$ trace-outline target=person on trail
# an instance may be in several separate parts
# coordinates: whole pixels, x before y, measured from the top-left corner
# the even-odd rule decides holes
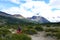
[[[21,33],[21,26],[18,26],[17,33]]]

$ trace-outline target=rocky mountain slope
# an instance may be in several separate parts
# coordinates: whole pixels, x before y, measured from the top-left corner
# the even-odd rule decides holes
[[[38,22],[39,23],[49,23],[49,21],[45,18],[41,16],[33,16],[29,18],[27,18],[27,19]]]

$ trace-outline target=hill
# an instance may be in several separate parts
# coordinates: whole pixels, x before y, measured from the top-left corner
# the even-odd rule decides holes
[[[24,18],[23,19],[14,17],[13,15],[8,14],[4,12],[1,12],[0,10],[0,27],[5,26],[11,26],[9,27],[13,26],[17,26],[22,25],[22,26],[27,25],[33,25],[35,23],[31,21]]]
[[[29,18],[27,18],[27,19],[40,23],[49,23],[50,21],[45,18],[41,16],[33,16]]]

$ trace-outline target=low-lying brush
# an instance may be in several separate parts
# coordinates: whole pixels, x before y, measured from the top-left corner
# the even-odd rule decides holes
[[[22,30],[23,33],[30,34],[30,35],[37,34],[37,31],[33,29],[29,29],[25,30]]]
[[[43,31],[43,27],[39,26],[37,26],[36,25],[35,30],[39,31]]]

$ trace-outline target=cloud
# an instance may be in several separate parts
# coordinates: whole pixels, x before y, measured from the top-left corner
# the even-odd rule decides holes
[[[9,14],[13,14],[11,15],[15,14],[18,14],[19,12],[19,8],[17,7],[12,7],[8,9],[3,9],[3,11]]]
[[[20,14],[25,17],[29,17],[33,16],[33,13],[25,10],[25,9],[17,7],[12,7],[8,9],[4,9],[3,11],[9,14],[13,14],[12,15],[16,14]]]
[[[22,4],[27,2],[31,2],[33,0],[8,0],[11,2],[17,4]]]
[[[28,17],[30,17],[37,14],[38,13],[42,16],[46,17],[50,17],[48,16],[51,15],[51,9],[50,11],[51,7],[43,2],[38,2],[40,1],[35,2],[37,1],[34,1],[30,2],[28,4],[28,2],[24,4],[23,4],[19,7],[12,7],[6,10],[5,11],[11,14],[17,14],[15,13],[21,14],[26,17],[30,16]]]
[[[20,4],[20,0],[8,0],[11,2],[18,4]]]
[[[52,10],[51,12],[51,7],[43,2],[38,2],[40,1],[34,2],[36,1],[32,2],[26,3],[20,6],[23,7],[25,10],[30,9],[32,13],[36,14],[39,13],[42,15],[44,15],[44,14],[48,16],[47,13],[50,14],[51,14]],[[46,16],[45,15],[45,17],[46,17]]]
[[[4,11],[10,14],[20,14],[24,16],[25,17],[30,17],[37,14],[38,12],[39,14],[39,15],[44,17],[52,22],[55,22],[60,20],[60,19],[56,17],[60,16],[60,10],[58,10],[52,11],[53,8],[58,8],[52,4],[56,4],[54,3],[58,0],[50,0],[50,2],[51,3],[47,4],[43,1],[37,1],[27,0],[22,0],[27,2],[23,4],[21,4],[20,6],[19,2],[20,4],[19,0],[18,1],[16,0],[15,1],[13,0],[10,1],[17,3],[18,5],[19,3],[20,7],[10,7],[9,9],[5,9]],[[59,6],[59,5],[58,4],[58,6]]]
[[[60,0],[52,0],[54,1],[51,0],[51,4],[50,5],[55,8],[60,8]]]
[[[50,4],[51,4],[57,0],[50,0]]]

